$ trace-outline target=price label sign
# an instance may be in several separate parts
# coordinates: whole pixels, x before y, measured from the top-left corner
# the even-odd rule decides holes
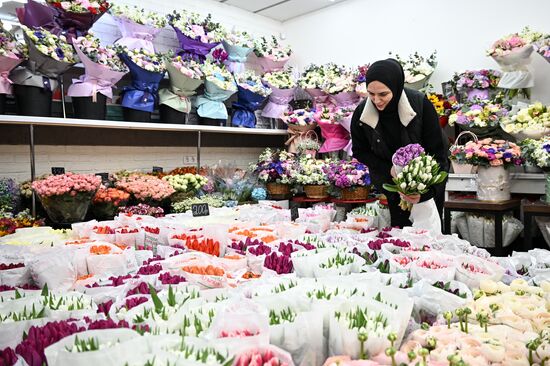
[[[96,173],[96,176],[100,176],[102,181],[103,186],[104,185],[108,185],[109,183],[109,174],[107,173]]]
[[[298,207],[294,207],[292,208],[291,209],[291,221],[295,222],[294,221],[299,218],[299,211]]]
[[[162,167],[154,166],[153,167],[152,172],[155,173],[163,173],[163,169]]]
[[[52,174],[55,175],[60,175],[65,174],[65,168],[63,167],[52,167],[51,170]]]
[[[209,216],[209,207],[207,203],[201,203],[199,204],[193,204],[191,205],[191,209],[193,217],[196,217]]]

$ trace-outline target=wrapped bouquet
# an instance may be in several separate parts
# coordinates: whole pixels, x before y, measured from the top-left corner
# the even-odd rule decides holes
[[[155,52],[154,46],[152,42],[155,38],[166,25],[166,18],[160,15],[156,12],[147,11],[136,6],[131,7],[127,5],[115,5],[111,7],[109,11],[116,21],[122,34],[121,38],[117,40],[116,44],[127,48],[131,50],[136,49],[144,49],[151,53]]]
[[[18,43],[13,35],[4,29],[2,22],[0,22],[0,94],[12,94],[12,82],[9,77],[11,71],[25,59],[25,51],[22,45]]]
[[[396,60],[402,65],[405,75],[405,86],[417,90],[424,88],[428,82],[431,75],[434,71],[437,64],[436,57],[436,52],[434,51],[429,57],[425,57],[416,52],[406,60],[402,59],[399,55],[395,55]]]
[[[339,107],[347,107],[354,108],[359,101],[359,97],[355,92],[356,85],[354,71],[351,69],[346,67],[333,64],[326,65],[325,74],[325,80],[321,88],[329,95],[332,102]]]
[[[227,34],[227,37],[221,43],[228,54],[228,58],[226,64],[230,72],[237,74],[244,72],[244,64],[246,63],[248,56],[252,51],[254,47],[254,40],[251,34],[250,34],[245,31],[234,31]]]
[[[251,71],[246,71],[246,72],[235,75],[235,80],[237,84],[238,92],[238,100],[233,105],[234,113],[232,119],[232,125],[253,128],[256,126],[256,116],[254,112],[261,107],[262,104],[271,93],[271,89],[263,84],[261,78]]]
[[[355,92],[362,98],[366,98],[368,95],[367,91],[366,78],[366,74],[370,65],[371,64],[365,64],[367,65],[360,66],[358,67],[357,72],[355,78],[356,87]]]
[[[550,132],[550,111],[548,107],[539,102],[527,106],[526,105],[520,109],[514,107],[508,116],[501,120],[501,125],[504,131],[510,134],[520,141],[526,138],[538,139]]]
[[[312,135],[316,134],[313,130],[317,127],[317,123],[315,119],[315,110],[299,109],[291,112],[285,112],[281,118],[288,126],[289,139],[285,143],[288,147],[288,151],[291,153],[297,153],[297,145],[302,141],[308,139],[313,139]]]
[[[180,56],[176,57],[166,61],[166,68],[170,78],[170,88],[161,89],[159,93],[160,105],[164,105],[178,112],[190,114],[192,105],[190,97],[196,94],[196,90],[203,84],[204,80],[203,65],[192,59]]]
[[[547,34],[541,39],[536,42],[535,43],[535,48],[538,54],[540,54],[546,61],[550,62],[550,35]]]
[[[344,122],[350,120],[354,109],[323,107],[321,111],[317,111],[315,118],[321,130],[322,135],[325,140],[320,150],[321,153],[345,150],[347,154],[351,156],[352,145],[349,130],[344,126]]]
[[[311,64],[305,68],[305,69],[298,81],[298,86],[305,90],[313,99],[313,103],[315,108],[321,107],[319,104],[323,104],[327,102],[328,97],[325,91],[321,90],[325,79],[325,65],[320,65]]]
[[[429,93],[431,94],[427,94],[428,98],[433,105],[439,117],[440,125],[441,127],[445,127],[448,123],[449,116],[453,111],[453,106],[457,104],[457,100],[453,97],[447,98],[440,94],[433,94]]]
[[[282,70],[293,52],[290,47],[281,45],[275,36],[271,36],[271,38],[263,37],[256,39],[254,46],[254,52],[257,57],[257,62],[262,68],[264,72],[272,72]]]
[[[110,6],[109,2],[105,0],[46,0],[47,4],[54,9],[54,19],[57,27],[61,28],[62,32],[67,38],[70,43],[75,38],[86,35],[89,30],[98,19],[109,10]]]
[[[289,104],[293,99],[295,90],[297,85],[292,74],[292,69],[264,73],[263,80],[272,90],[268,103],[264,108],[261,115],[264,117],[273,118],[281,118],[284,113],[288,110]]]
[[[455,73],[451,82],[454,88],[459,91],[466,91],[468,100],[476,98],[485,100],[489,99],[489,91],[492,89],[496,89],[499,83],[501,75],[499,71],[487,69],[483,69],[481,70],[468,70],[459,74]]]

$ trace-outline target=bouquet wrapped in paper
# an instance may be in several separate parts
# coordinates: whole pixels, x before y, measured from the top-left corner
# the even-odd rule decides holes
[[[425,57],[416,52],[407,59],[406,60],[402,59],[399,55],[395,55],[396,60],[402,65],[405,75],[405,86],[417,90],[424,88],[427,84],[430,77],[434,71],[437,64],[436,55],[437,57],[435,50],[429,57]]]
[[[539,54],[548,62],[550,62],[550,35],[546,34],[543,38],[537,41],[534,45],[537,52]]]
[[[371,64],[366,64],[358,67],[355,79],[356,86],[355,91],[359,97],[364,98],[368,96],[367,90],[366,79],[366,74],[370,65]]]
[[[179,12],[175,11],[168,15],[168,21],[175,31],[183,53],[193,55],[203,60],[226,36],[226,31],[221,24],[212,21],[211,13],[206,18],[202,19],[200,15],[192,12],[183,11]]]
[[[230,72],[236,75],[245,71],[245,64],[249,55],[252,51],[254,47],[254,40],[252,36],[245,31],[234,31],[227,34],[226,39],[222,40],[222,44],[225,50],[228,54],[228,58],[226,62],[226,65]]]
[[[466,91],[468,100],[472,100],[476,98],[485,100],[490,99],[489,90],[496,89],[500,81],[501,74],[498,70],[483,69],[481,70],[468,70],[461,73],[455,73],[451,82],[453,88],[459,91]]]
[[[54,10],[43,3],[39,3],[33,0],[27,0],[27,3],[22,7],[16,8],[16,13],[19,20],[22,25],[29,27],[42,27],[48,30],[55,28],[54,17]]]
[[[334,108],[322,107],[324,108],[316,113],[315,118],[321,130],[322,135],[325,140],[320,150],[321,153],[343,150],[343,149],[351,156],[351,139],[349,131],[344,126],[342,122],[343,120],[351,118],[354,109],[338,108]]]
[[[102,47],[99,40],[93,36],[93,33],[86,36],[73,40],[73,45],[79,58],[85,67],[85,74],[78,79],[74,79],[68,91],[68,95],[72,97],[91,97],[94,102],[97,100],[97,92],[112,100],[113,95],[113,88],[129,70],[119,57],[116,50],[110,46]]]
[[[266,37],[260,37],[255,41],[254,52],[257,57],[257,62],[266,73],[283,70],[292,53],[291,47],[281,45],[275,36],[273,36],[269,39]]]
[[[277,71],[266,73],[263,77],[264,81],[272,90],[269,101],[262,111],[261,116],[271,118],[282,118],[283,114],[289,110],[289,104],[293,99],[295,90],[297,86],[296,82],[293,77],[291,68],[286,70]]]
[[[160,104],[165,105],[177,111],[185,113],[190,113],[192,105],[190,97],[196,94],[196,90],[203,84],[204,75],[202,69],[202,65],[194,60],[180,56],[178,56],[166,62],[166,68],[170,78],[170,89],[161,89],[159,93]]]
[[[534,77],[530,69],[530,65],[531,61],[530,57],[534,49],[532,44],[541,39],[543,35],[537,32],[533,32],[527,27],[519,33],[513,33],[496,41],[488,51],[487,49],[487,55],[492,57],[501,67],[504,72],[497,87],[508,89],[524,89],[534,87]]]
[[[152,42],[155,38],[166,25],[166,18],[155,12],[150,12],[136,6],[132,7],[125,5],[113,5],[109,11],[114,18],[123,36],[115,42],[116,44],[131,50],[138,49],[144,49],[151,53],[155,52],[154,46]]]
[[[281,118],[288,126],[288,133],[290,137],[285,143],[288,147],[288,151],[291,153],[297,153],[297,145],[302,141],[308,139],[312,139],[312,137],[308,137],[308,134],[316,134],[313,130],[317,127],[317,123],[315,119],[315,110],[300,109],[290,112],[285,112]]]
[[[256,124],[256,117],[254,111],[260,108],[264,101],[271,93],[271,89],[263,84],[261,78],[250,71],[235,75],[235,79],[237,83],[238,91],[238,101],[233,103],[234,113],[232,119],[232,125],[245,127],[254,128]]]
[[[325,78],[325,66],[323,65],[320,66],[313,64],[307,66],[298,81],[298,86],[305,90],[313,99],[313,104],[316,109],[320,107],[327,102],[328,96],[326,92],[322,88]]]
[[[70,43],[75,38],[86,35],[89,30],[98,19],[109,9],[110,5],[106,0],[46,0],[46,2],[54,11],[54,20],[56,28],[51,31],[58,34],[64,34]],[[57,33],[57,28],[61,30]]]
[[[322,86],[322,88],[330,97],[331,102],[338,107],[342,107],[355,108],[359,101],[359,96],[356,94],[355,89],[356,85],[354,71],[346,67],[333,64],[328,64],[325,69],[325,80]]]
[[[2,24],[0,21],[0,94],[12,94],[12,88],[11,84],[13,83],[9,77],[11,71],[25,59],[25,51],[22,45],[18,44],[13,35],[4,29]]]
[[[132,78],[132,82],[130,86],[125,88],[121,106],[131,109],[152,113],[158,101],[158,89],[160,81],[163,79],[165,72],[164,60],[160,54],[152,53],[145,49],[135,50],[123,49],[119,55],[122,60],[128,67]]]
[[[527,138],[534,139],[538,139],[546,135],[550,132],[550,111],[548,107],[539,102],[530,105],[526,105],[522,103],[518,103],[512,110],[508,116],[501,120],[501,126],[504,131],[512,135],[519,141],[523,140]]]
[[[71,45],[67,43],[64,36],[58,37],[44,29],[40,28],[33,29],[23,26],[25,38],[28,48],[28,60],[26,64],[26,68],[19,68],[12,72],[12,80],[15,84],[43,88],[54,91],[58,84],[57,79],[77,62],[78,59]]]
[[[197,97],[196,101],[197,111],[198,115],[204,118],[219,119],[228,119],[228,113],[224,101],[230,98],[233,94],[237,92],[237,86],[232,75],[223,64],[224,58],[223,56],[214,61],[207,60],[203,65],[203,72],[205,76],[205,94]],[[221,51],[226,55],[225,52]]]

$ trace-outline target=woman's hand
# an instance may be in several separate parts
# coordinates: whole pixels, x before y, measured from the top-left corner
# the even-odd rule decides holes
[[[406,195],[400,192],[399,193],[400,197],[405,201],[413,205],[419,203],[421,198],[420,194],[416,194]]]

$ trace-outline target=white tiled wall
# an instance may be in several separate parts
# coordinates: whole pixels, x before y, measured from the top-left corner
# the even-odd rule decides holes
[[[51,172],[51,167],[63,167],[68,171],[83,173],[114,172],[122,169],[148,171],[154,166],[161,166],[166,171],[176,167],[197,165],[193,163],[187,163],[183,160],[190,157],[196,158],[196,149],[192,147],[124,147],[102,146],[44,146],[40,145],[35,147],[36,165],[36,172],[37,176]],[[30,151],[28,146],[20,145],[0,145],[0,177],[11,177],[20,182],[30,178]],[[201,166],[211,166],[215,164],[233,164],[238,167],[243,168],[248,167],[249,163],[255,161],[262,149],[256,148],[218,148],[206,147],[201,150]]]

